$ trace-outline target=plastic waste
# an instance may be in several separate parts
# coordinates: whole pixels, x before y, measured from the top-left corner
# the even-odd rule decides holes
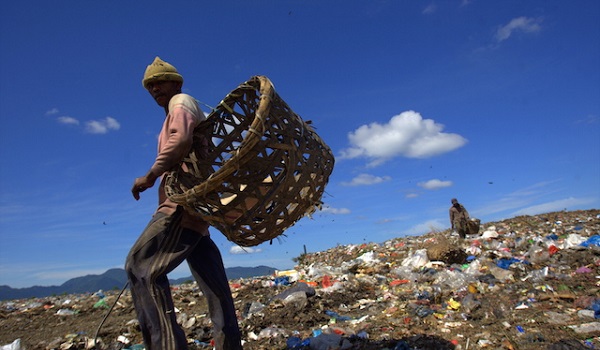
[[[460,309],[461,305],[460,302],[457,301],[452,298],[451,298],[447,301],[448,309],[456,310]]]
[[[412,271],[412,268],[407,266],[401,266],[392,270],[392,273],[398,276],[400,278],[398,279],[413,281],[417,281],[418,277],[418,274]]]
[[[581,310],[577,311],[577,316],[582,319],[587,319],[585,318],[593,319],[595,318],[594,311],[592,310]]]
[[[329,275],[324,275],[322,281],[322,287],[325,288],[331,287],[333,284]]]
[[[545,262],[549,259],[550,255],[550,254],[547,249],[541,246],[536,245],[532,245],[528,253],[529,259],[532,263],[539,264],[541,264]]]
[[[467,268],[463,270],[464,273],[473,276],[477,276],[481,274],[480,272],[481,266],[481,262],[479,259],[475,259],[470,262],[470,263],[467,267]]]
[[[21,342],[20,338],[18,339],[17,339],[10,344],[0,346],[0,350],[21,350]]]
[[[67,316],[74,315],[76,312],[72,310],[68,309],[60,309],[55,313],[58,315]]]
[[[580,243],[582,244],[579,244],[585,247],[589,247],[591,245],[600,246],[600,235],[595,235],[588,238],[588,239]]]
[[[513,258],[508,259],[504,258],[500,259],[499,259],[497,263],[497,266],[503,269],[509,269],[512,264],[520,262],[520,260]]]
[[[281,336],[286,336],[287,332],[283,329],[282,329],[275,327],[268,327],[261,330],[258,336],[258,339],[271,338]]]
[[[310,338],[307,338],[303,340],[297,336],[293,336],[287,339],[286,343],[287,349],[306,349],[307,346],[310,346]]]
[[[404,341],[399,341],[393,349],[394,350],[411,350],[411,348],[409,344]]]
[[[413,255],[403,260],[401,264],[402,266],[406,266],[414,268],[417,268],[425,266],[429,261],[429,259],[427,255],[427,250],[425,249],[421,249],[416,251]]]
[[[578,234],[569,234],[567,238],[564,241],[564,248],[572,248],[578,246],[579,246],[586,241],[586,238],[585,238]]]
[[[248,311],[248,316],[251,315],[261,312],[266,306],[260,302],[254,301],[250,304]]]
[[[307,295],[304,291],[298,291],[290,294],[283,300],[283,304],[294,308],[298,310],[302,309],[308,304]]]
[[[95,308],[109,308],[111,307],[107,304],[105,299],[103,298],[101,299],[92,306]]]
[[[582,345],[578,340],[574,339],[561,339],[561,340],[550,345],[545,349],[548,350],[561,350],[582,349],[588,349],[586,348],[582,348]],[[588,346],[589,349],[594,349],[593,344],[592,346]]]
[[[499,237],[495,226],[490,226],[482,233],[481,238],[491,239]]]
[[[306,274],[306,275],[316,279],[328,274],[331,274],[331,271],[329,269],[320,266],[316,267],[314,265],[310,265]]]
[[[436,278],[433,283],[448,287],[455,290],[465,287],[469,284],[469,282],[473,281],[473,277],[462,272],[457,270],[445,270],[436,274]]]
[[[299,282],[294,285],[294,286],[275,296],[274,299],[279,299],[283,300],[284,299],[291,294],[300,291],[305,293],[307,297],[314,296],[316,293],[315,289],[311,287],[307,284],[303,282]]]
[[[333,319],[334,319],[337,321],[346,321],[351,320],[351,317],[347,316],[342,316],[335,312],[330,310],[326,310],[325,313],[327,315]]]
[[[276,277],[274,280],[274,285],[277,286],[285,286],[290,285],[289,276],[283,276],[279,277]]]
[[[474,311],[481,306],[481,302],[475,298],[475,295],[470,293],[465,296],[462,300],[462,308],[465,312],[470,313]]]
[[[286,342],[287,349],[301,349],[302,339],[298,337],[292,336],[293,337],[289,337]]]
[[[348,339],[342,338],[342,336],[337,334],[326,334],[324,333],[310,340],[310,350],[323,350],[338,349],[342,350],[349,349],[353,346]]]
[[[489,272],[498,280],[504,282],[510,282],[514,281],[514,275],[512,271],[503,269],[492,265],[490,265],[489,267],[488,265]]]
[[[591,306],[591,308],[594,312],[594,318],[599,319],[600,319],[600,298],[599,298],[595,300],[595,301]]]
[[[380,261],[374,257],[376,255],[375,254],[372,250],[371,252],[364,253],[364,254],[357,258],[357,260],[359,260],[363,262],[364,264],[371,265]]]
[[[549,323],[556,324],[565,325],[569,323],[571,318],[570,315],[565,314],[552,311],[548,311],[543,314],[546,316]]]
[[[541,269],[529,272],[525,278],[522,280],[529,280],[533,282],[537,282],[539,283],[543,281],[547,278],[549,274],[549,270],[548,266],[545,267]]]
[[[580,274],[584,274],[593,272],[594,271],[586,266],[579,267],[581,268],[576,269],[575,273]]]
[[[409,283],[410,281],[406,279],[398,279],[391,281],[389,284],[390,287],[392,287],[400,285]]]
[[[580,325],[577,325],[567,326],[572,329],[577,333],[580,334],[599,334],[600,332],[600,322],[593,322],[589,323],[585,323]]]
[[[412,303],[408,304],[407,308],[410,314],[414,316],[417,316],[421,318],[424,318],[430,315],[434,314],[434,311],[428,307],[424,305],[419,305]]]
[[[361,339],[369,339],[369,334],[367,332],[363,330],[356,334],[357,337]]]

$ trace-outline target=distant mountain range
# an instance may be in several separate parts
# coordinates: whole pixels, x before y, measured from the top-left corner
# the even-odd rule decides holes
[[[110,269],[100,275],[88,275],[71,279],[59,286],[36,286],[25,288],[12,288],[6,285],[0,286],[0,300],[22,299],[36,297],[45,297],[55,295],[68,294],[91,293],[101,290],[121,289],[127,281],[125,269],[115,269]],[[226,273],[229,279],[245,278],[250,277],[270,275],[274,273],[276,269],[272,267],[264,266],[258,266],[254,267],[238,267],[226,268]],[[174,280],[170,280],[171,284],[180,284],[189,281],[194,281],[191,276]]]

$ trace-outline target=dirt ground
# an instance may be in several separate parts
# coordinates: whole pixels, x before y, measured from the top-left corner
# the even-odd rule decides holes
[[[308,278],[309,274],[301,275],[315,290],[294,303],[277,297],[301,284],[301,280],[284,285],[274,285],[275,276],[230,281],[246,349],[287,349],[287,341],[313,339],[319,332],[338,335],[340,348],[357,349],[550,349],[600,349],[600,333],[590,307],[600,295],[600,249],[596,246],[573,249],[561,249],[534,262],[512,264],[509,270],[514,276],[503,280],[482,265],[477,278],[457,287],[440,285],[436,279],[442,272],[468,266],[456,264],[415,269],[416,280],[399,280],[396,268],[416,249],[424,247],[441,234],[447,237],[449,232],[415,237],[405,237],[381,244],[336,247],[327,251],[300,257],[297,271],[305,271],[316,266],[329,267],[330,275]],[[129,292],[125,291],[99,331],[99,326],[120,291],[104,291],[104,300],[93,294],[56,296],[44,298],[0,302],[0,346],[20,339],[21,349],[93,349],[94,339],[98,334],[96,349],[132,349],[142,342]],[[495,262],[508,252],[514,257],[531,258],[532,246],[541,243],[534,237],[558,236],[557,243],[572,233],[588,237],[600,234],[600,209],[520,217],[496,223],[483,224],[483,228],[494,225],[501,236],[487,242],[479,237],[471,237],[464,242],[452,237],[448,244],[465,249],[475,246],[481,247],[480,258]],[[191,349],[210,349],[211,329],[206,303],[194,283],[172,287],[179,320],[189,338]],[[370,264],[356,258],[367,252],[373,252],[378,261]],[[592,325],[593,331],[576,331],[577,327]],[[310,349],[299,345],[295,349]]]

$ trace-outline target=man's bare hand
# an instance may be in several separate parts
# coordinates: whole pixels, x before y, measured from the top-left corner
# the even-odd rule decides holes
[[[134,184],[131,190],[132,194],[136,201],[140,199],[140,193],[144,191],[149,188],[153,187],[157,177],[150,172],[149,173],[141,177],[135,179]]]

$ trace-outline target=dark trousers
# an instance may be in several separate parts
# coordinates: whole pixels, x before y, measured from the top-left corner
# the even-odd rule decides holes
[[[240,333],[232,297],[220,252],[210,237],[180,227],[181,209],[171,216],[159,213],[155,215],[133,246],[128,255],[125,268],[127,272],[134,304],[138,317],[146,348],[150,350],[174,350],[187,349],[186,335],[177,323],[167,275],[186,259],[193,275],[207,300],[210,315],[214,328],[213,338],[216,350],[242,350]]]

